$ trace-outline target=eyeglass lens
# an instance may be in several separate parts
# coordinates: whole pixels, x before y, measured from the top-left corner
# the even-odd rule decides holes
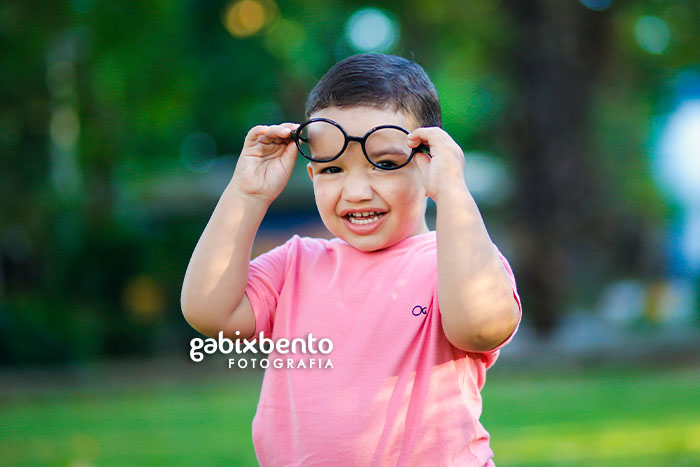
[[[303,127],[300,133],[300,148],[304,155],[319,162],[331,160],[340,154],[345,144],[345,136],[341,130],[333,124],[322,121],[314,121]],[[389,168],[404,165],[411,155],[411,149],[408,145],[407,134],[396,128],[382,128],[372,132],[366,139],[365,148],[367,156],[376,164]]]

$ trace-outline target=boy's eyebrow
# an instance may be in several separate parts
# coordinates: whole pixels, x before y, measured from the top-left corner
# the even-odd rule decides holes
[[[399,146],[393,146],[391,147],[387,147],[380,150],[376,152],[373,152],[371,155],[375,157],[380,156],[382,156],[386,154],[402,154],[406,152],[405,150],[406,149]]]

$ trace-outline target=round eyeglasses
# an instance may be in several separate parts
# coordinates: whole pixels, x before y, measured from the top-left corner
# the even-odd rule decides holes
[[[372,128],[363,137],[351,136],[335,121],[324,118],[315,118],[301,124],[297,129],[293,131],[290,137],[295,143],[300,153],[309,160],[316,162],[330,162],[340,157],[351,141],[359,142],[366,158],[373,166],[385,170],[396,170],[408,164],[417,152],[422,152],[430,156],[429,149],[425,144],[412,149],[408,144],[408,137],[409,131],[396,125],[383,125]]]

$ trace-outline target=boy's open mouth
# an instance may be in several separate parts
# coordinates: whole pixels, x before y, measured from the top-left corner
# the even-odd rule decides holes
[[[384,212],[372,211],[368,211],[364,212],[352,212],[345,215],[344,216],[350,223],[358,225],[369,224],[376,222],[383,216],[387,213]]]

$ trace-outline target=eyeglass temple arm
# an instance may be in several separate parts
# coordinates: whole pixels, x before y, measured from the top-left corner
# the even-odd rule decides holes
[[[303,138],[298,130],[302,127],[297,127],[297,128],[291,131],[289,138],[293,140],[294,140],[298,139],[302,141],[307,142],[309,141],[308,138]]]
[[[422,144],[417,147],[413,149],[413,153],[423,153],[432,158],[431,154],[430,153],[430,148],[428,145]]]

